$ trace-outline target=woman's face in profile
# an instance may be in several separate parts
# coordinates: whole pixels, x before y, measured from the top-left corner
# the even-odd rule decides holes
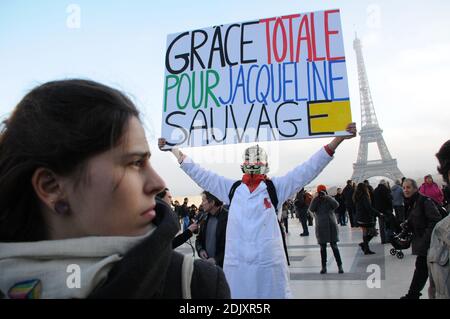
[[[133,117],[129,121],[124,135],[116,147],[91,158],[87,163],[84,181],[76,187],[72,187],[72,191],[68,193],[72,220],[82,236],[137,236],[145,234],[150,228],[150,224],[155,217],[155,195],[162,190],[165,186],[163,181],[150,164],[150,152],[143,127],[137,118]]]

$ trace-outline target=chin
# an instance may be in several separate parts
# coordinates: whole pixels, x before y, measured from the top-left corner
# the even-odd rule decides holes
[[[145,226],[134,231],[132,236],[142,236],[148,233],[152,228],[152,224],[150,222],[149,224]]]

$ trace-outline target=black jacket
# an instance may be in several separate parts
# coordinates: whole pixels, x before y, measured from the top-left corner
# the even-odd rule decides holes
[[[182,245],[183,244],[193,236],[193,233],[188,229],[187,228],[184,232],[174,238],[172,242],[172,248],[174,249]]]
[[[90,294],[89,298],[166,298],[177,299],[182,298],[181,269],[184,256],[172,250],[172,241],[178,230],[177,222],[168,205],[157,199],[155,224],[157,228],[151,235],[129,251],[122,260],[115,264],[109,273],[106,281],[98,287]],[[230,298],[230,291],[222,269],[201,260],[195,260],[191,284],[191,292],[192,298]]]
[[[228,216],[228,212],[225,208],[221,207],[217,213],[216,216],[218,220],[216,231],[216,256],[210,256],[215,258],[216,264],[221,267],[223,267],[225,248],[225,240],[227,224]],[[201,225],[199,233],[196,239],[196,247],[197,253],[206,247],[205,241],[207,228],[208,227],[209,215],[205,222]]]
[[[379,212],[375,209],[372,206],[368,197],[367,196],[363,196],[362,198],[355,202],[356,213],[357,223],[364,227],[373,227],[375,226],[376,216],[379,216]]]
[[[354,190],[352,186],[348,185],[346,185],[343,190],[342,193],[346,207],[353,207],[354,205],[353,200],[353,196]]]
[[[306,204],[304,199],[305,191],[301,191],[297,193],[294,201],[294,205],[297,212],[299,212],[304,208],[309,206]]]
[[[392,196],[390,191],[387,186],[383,185],[384,184],[379,184],[373,193],[373,207],[384,214],[387,213],[391,213],[393,209],[392,204]]]
[[[418,193],[416,193],[412,198],[406,200],[406,213],[408,217],[407,222],[408,229],[412,232],[413,235],[411,244],[412,248],[412,255],[427,256],[427,252],[430,246],[431,236],[434,226],[441,220],[441,216],[432,199],[429,198]]]
[[[342,193],[340,194],[336,194],[334,197],[334,198],[339,204],[338,208],[336,209],[336,213],[345,213],[346,210],[345,201],[343,194]]]

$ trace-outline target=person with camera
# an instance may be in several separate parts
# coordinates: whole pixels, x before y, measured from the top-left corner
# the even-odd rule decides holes
[[[174,249],[180,246],[192,237],[194,233],[198,230],[198,224],[197,222],[193,222],[183,232],[175,237],[172,242],[172,248]],[[155,196],[161,199],[165,202],[170,206],[172,206],[172,196],[168,188],[166,188]],[[177,217],[175,211],[174,210],[174,214],[175,219]]]
[[[225,239],[228,215],[227,209],[223,208],[223,203],[213,195],[205,190],[202,194],[202,206],[207,215],[203,222],[196,240],[196,249],[199,257],[222,268],[224,259],[225,247]]]
[[[317,188],[317,192],[315,197],[312,201],[309,210],[314,213],[315,223],[315,231],[317,240],[320,247],[322,268],[319,274],[323,274],[327,273],[327,243],[330,243],[338,268],[338,273],[343,273],[342,262],[339,250],[337,244],[339,240],[337,223],[334,211],[340,204],[332,197],[327,194],[326,187],[325,185],[319,185]]]

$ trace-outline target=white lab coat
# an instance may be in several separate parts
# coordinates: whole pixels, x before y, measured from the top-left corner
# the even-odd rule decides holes
[[[224,264],[223,269],[231,290],[231,298],[260,298],[267,299],[292,297],[289,285],[289,271],[283,247],[282,239],[274,207],[266,208],[264,200],[271,202],[265,182],[261,182],[255,190],[251,193],[246,185],[242,183],[236,190],[229,210],[226,237]],[[277,209],[290,197],[314,179],[326,166],[333,158],[322,148],[312,156],[312,157],[283,176],[271,178],[275,187],[279,202]],[[229,192],[235,180],[223,177],[202,168],[189,158],[185,158],[181,167],[201,188],[211,193],[225,203],[229,203]]]

